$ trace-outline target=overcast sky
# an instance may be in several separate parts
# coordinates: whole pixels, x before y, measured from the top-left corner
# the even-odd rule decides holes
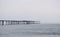
[[[42,22],[40,23],[60,23],[60,0],[0,0],[0,19],[13,19],[26,20],[38,20]]]

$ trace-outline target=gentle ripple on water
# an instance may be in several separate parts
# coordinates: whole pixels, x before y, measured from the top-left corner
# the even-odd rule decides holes
[[[9,36],[7,35],[11,36],[9,35],[15,35],[13,36],[18,35],[18,36],[21,35],[37,35],[35,36],[40,35],[60,35],[60,25],[8,25],[4,26],[0,26],[0,36],[4,35],[2,36]]]

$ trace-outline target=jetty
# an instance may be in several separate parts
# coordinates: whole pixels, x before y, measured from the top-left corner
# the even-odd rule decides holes
[[[40,24],[40,21],[34,21],[22,20],[23,21],[17,20],[0,20],[0,25],[12,25],[23,24]]]

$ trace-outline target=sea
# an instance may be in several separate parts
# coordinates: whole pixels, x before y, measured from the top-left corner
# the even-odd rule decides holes
[[[21,25],[16,24],[14,25],[0,25],[0,37],[60,37],[60,24],[19,24]]]

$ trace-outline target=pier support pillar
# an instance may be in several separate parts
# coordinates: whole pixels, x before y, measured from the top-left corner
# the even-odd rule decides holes
[[[4,25],[4,20],[2,20],[2,25]]]

